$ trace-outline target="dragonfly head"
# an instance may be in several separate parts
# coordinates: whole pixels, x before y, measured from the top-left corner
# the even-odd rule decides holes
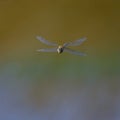
[[[57,51],[60,55],[63,51],[63,46],[60,45],[60,47],[59,45]]]

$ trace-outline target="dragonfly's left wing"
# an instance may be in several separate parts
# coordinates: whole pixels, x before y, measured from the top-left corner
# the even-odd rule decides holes
[[[50,42],[44,38],[40,36],[36,36],[37,39],[41,42],[48,45],[54,46],[58,46],[58,44],[53,42]]]
[[[85,37],[81,38],[75,41],[63,44],[66,46],[77,46],[82,44],[82,43],[88,38]]]
[[[64,51],[72,54],[82,56],[86,56],[86,54],[81,52],[76,51],[68,48],[64,48]]]
[[[57,48],[47,48],[43,49],[39,49],[36,51],[41,52],[57,52]]]

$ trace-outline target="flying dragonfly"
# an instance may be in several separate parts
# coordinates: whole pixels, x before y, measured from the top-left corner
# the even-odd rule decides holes
[[[86,54],[81,52],[76,51],[69,48],[67,47],[72,46],[77,46],[82,44],[82,43],[88,38],[84,37],[72,42],[65,43],[62,45],[58,45],[57,43],[51,42],[40,36],[36,36],[36,40],[37,39],[41,42],[47,45],[54,46],[56,46],[54,48],[50,48],[40,49],[36,50],[39,52],[58,52],[56,53],[60,54],[64,52],[67,52],[71,54],[82,56],[86,56]]]

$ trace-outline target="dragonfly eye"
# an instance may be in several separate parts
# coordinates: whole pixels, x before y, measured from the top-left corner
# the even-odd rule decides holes
[[[63,48],[58,48],[57,51],[59,54],[63,52]]]

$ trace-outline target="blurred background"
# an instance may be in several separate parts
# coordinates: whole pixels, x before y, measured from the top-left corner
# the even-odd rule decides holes
[[[102,0],[98,1],[92,0],[63,0],[59,1],[51,0],[23,0],[19,1],[13,0],[0,0],[0,119],[3,120],[72,120],[120,120],[120,43],[120,0]],[[48,40],[62,44],[65,42],[73,41],[83,37],[87,37],[87,40],[80,46],[70,48],[87,53],[86,57],[77,56],[65,53],[59,55],[56,53],[37,53],[36,50],[42,48],[49,48],[50,46],[45,45],[37,40],[36,39],[37,35],[43,36]]]

